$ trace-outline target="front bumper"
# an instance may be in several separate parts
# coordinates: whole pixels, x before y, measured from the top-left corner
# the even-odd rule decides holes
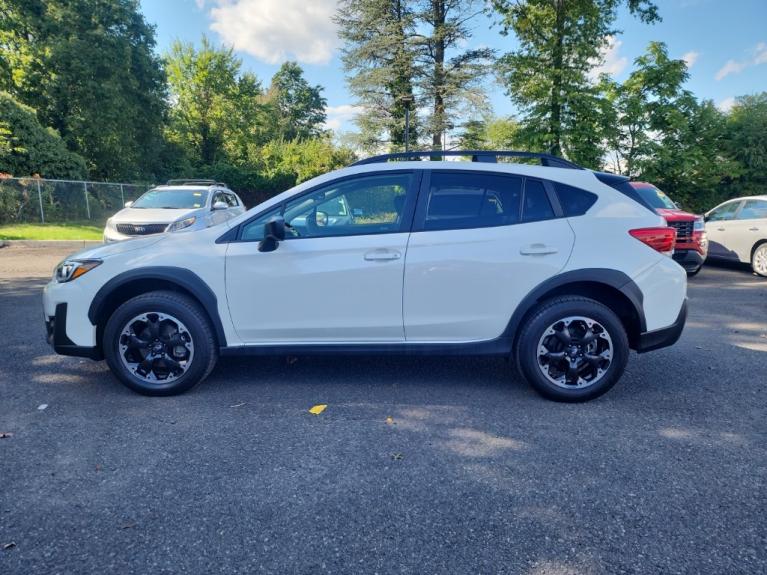
[[[688,311],[687,308],[687,298],[684,299],[681,309],[675,322],[669,326],[640,334],[638,343],[636,347],[637,353],[642,353],[670,346],[677,342],[681,335],[685,325]]]
[[[90,359],[99,360],[103,359],[103,355],[98,347],[77,346],[66,334],[67,309],[67,303],[58,303],[55,308],[55,315],[45,317],[47,341],[53,348],[55,352],[61,355],[65,355],[90,358]]]

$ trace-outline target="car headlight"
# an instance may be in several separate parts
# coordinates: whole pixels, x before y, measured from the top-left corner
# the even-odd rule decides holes
[[[91,259],[86,260],[65,260],[58,265],[54,272],[54,279],[60,283],[65,283],[73,280],[85,274],[101,264],[103,260]]]
[[[114,223],[112,218],[109,218],[106,222],[106,228],[112,231],[116,231],[116,226]]]
[[[196,216],[192,216],[187,218],[179,220],[170,224],[166,229],[167,232],[173,232],[181,230],[189,227],[196,222]]]
[[[705,228],[705,222],[703,217],[698,215],[695,219],[694,224],[694,231],[703,231]]]

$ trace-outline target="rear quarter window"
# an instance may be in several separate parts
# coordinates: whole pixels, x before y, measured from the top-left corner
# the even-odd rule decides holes
[[[583,215],[591,208],[598,198],[596,194],[585,190],[561,183],[555,183],[555,189],[562,209],[565,216],[570,217]]]

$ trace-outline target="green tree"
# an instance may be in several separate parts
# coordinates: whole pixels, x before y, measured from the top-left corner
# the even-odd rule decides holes
[[[168,139],[184,150],[192,166],[207,167],[220,162],[238,162],[245,158],[249,146],[253,144],[261,145],[271,137],[269,112],[260,83],[254,75],[241,71],[242,64],[230,48],[216,48],[204,36],[199,49],[190,43],[175,42],[166,58],[166,66],[171,94],[172,105],[167,133]]]
[[[767,91],[755,94],[738,97],[726,120],[726,136],[723,145],[731,156],[741,166],[741,171],[733,179],[730,194],[734,196],[740,195],[763,194],[767,193]]]
[[[593,147],[602,140],[598,130],[602,124],[593,117],[594,110],[600,108],[598,89],[589,78],[590,71],[602,61],[602,51],[608,44],[610,38],[619,32],[614,27],[618,8],[626,4],[630,12],[649,24],[660,19],[653,0],[493,0],[492,4],[500,19],[503,34],[513,32],[519,43],[519,48],[504,55],[498,62],[498,71],[510,97],[523,113],[524,135],[532,148],[560,155],[564,154],[576,161],[592,165],[602,154]]]
[[[464,124],[464,132],[459,135],[459,147],[463,149],[513,150],[521,147],[519,124],[511,117],[490,117],[482,120],[470,120]]]
[[[356,120],[361,132],[363,146],[369,149],[378,149],[383,142],[388,142],[393,150],[403,150],[405,142],[405,111],[410,106],[410,142],[417,142],[418,130],[414,102],[415,54],[413,43],[415,17],[412,0],[341,0],[335,20],[339,27],[339,37],[346,42],[341,54],[350,90],[363,110]]]
[[[418,29],[424,31],[417,36],[418,54],[417,60],[421,102],[429,108],[430,112],[424,123],[425,130],[431,135],[431,149],[441,149],[443,145],[443,135],[455,127],[453,119],[458,116],[462,107],[469,107],[475,111],[486,107],[485,92],[482,83],[495,52],[487,48],[465,49],[461,48],[471,37],[470,21],[482,12],[483,3],[478,0],[420,0],[417,15]]]
[[[0,0],[0,87],[22,102],[34,108],[42,124],[56,129],[70,149],[85,157],[92,176],[116,179],[137,178],[153,173],[162,143],[161,133],[165,111],[165,83],[161,62],[155,54],[154,28],[146,23],[135,0]]]
[[[323,88],[319,85],[311,86],[304,77],[302,68],[296,62],[285,62],[273,77],[267,98],[276,113],[277,129],[277,136],[287,140],[312,138],[321,135],[326,117],[325,109],[327,104],[326,100],[321,94]]]
[[[0,92],[0,171],[16,176],[30,176],[36,174],[44,178],[83,179],[87,173],[85,159],[68,150],[58,133],[41,125],[33,109],[17,101],[8,93]]]

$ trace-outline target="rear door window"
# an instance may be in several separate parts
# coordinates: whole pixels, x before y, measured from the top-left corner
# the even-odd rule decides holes
[[[424,226],[424,230],[438,230],[476,228],[499,226],[514,224],[520,222],[520,210],[523,178],[519,176],[445,171],[447,172],[434,171],[431,175],[427,193]]]

